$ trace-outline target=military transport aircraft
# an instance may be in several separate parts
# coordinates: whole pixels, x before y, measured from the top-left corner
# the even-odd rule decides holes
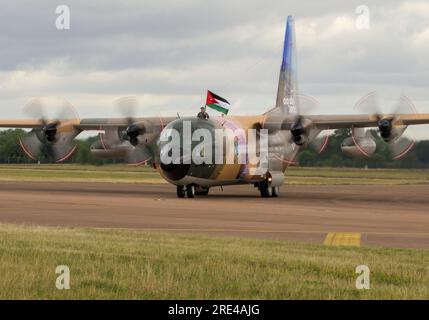
[[[82,131],[89,130],[100,131],[100,141],[91,146],[91,151],[94,156],[108,158],[121,158],[127,163],[152,165],[169,182],[177,187],[177,196],[181,198],[207,195],[211,187],[224,185],[251,184],[258,188],[262,197],[277,197],[279,193],[279,186],[283,184],[285,169],[296,163],[295,158],[301,149],[311,146],[320,151],[327,145],[327,139],[320,136],[321,131],[342,128],[351,128],[353,133],[351,137],[345,140],[341,148],[343,152],[351,155],[370,157],[375,150],[376,145],[372,136],[365,128],[376,128],[383,141],[389,145],[393,158],[401,158],[413,147],[413,142],[402,136],[408,125],[429,124],[429,114],[405,113],[399,108],[408,102],[401,99],[397,112],[385,114],[376,111],[358,115],[304,115],[299,112],[305,102],[298,93],[296,65],[296,47],[293,17],[289,16],[286,22],[283,55],[275,107],[261,115],[251,116],[232,116],[203,119],[195,117],[141,118],[130,117],[99,119],[84,119],[64,114],[55,119],[48,119],[39,113],[34,120],[0,120],[0,127],[34,129],[18,142],[29,158],[37,160],[37,155],[44,145],[49,145],[53,153],[55,162],[63,162],[77,149],[73,141]],[[256,167],[260,168],[260,163],[238,162],[229,163],[184,161],[186,155],[182,153],[178,162],[165,163],[161,160],[163,147],[167,142],[161,138],[165,132],[175,131],[184,136],[184,122],[190,123],[191,134],[202,128],[212,133],[217,129],[249,129],[256,130],[258,139],[267,138],[268,148],[264,171],[252,170]],[[234,138],[234,152],[248,149],[245,133]],[[368,96],[363,104],[372,105],[372,96]],[[193,149],[199,141],[192,141]]]

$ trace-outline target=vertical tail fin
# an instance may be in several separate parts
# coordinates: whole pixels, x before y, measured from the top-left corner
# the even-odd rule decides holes
[[[288,16],[286,23],[282,63],[280,72],[276,104],[276,108],[280,108],[285,113],[289,113],[294,106],[297,113],[299,109],[298,92],[297,69],[296,47],[295,32],[294,20],[292,16]]]

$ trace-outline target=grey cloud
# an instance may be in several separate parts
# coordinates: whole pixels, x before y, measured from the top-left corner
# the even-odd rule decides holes
[[[367,92],[380,89],[395,96],[402,92],[407,93],[424,108],[428,100],[427,95],[429,60],[426,56],[427,48],[425,30],[429,30],[428,16],[421,10],[412,10],[419,1],[367,1],[371,11],[371,31],[357,31],[348,24],[356,18],[355,9],[362,1],[331,0],[327,1],[200,1],[196,0],[172,1],[60,1],[71,8],[71,31],[59,31],[55,29],[55,11],[58,1],[47,0],[39,3],[32,1],[0,1],[0,95],[4,105],[14,106],[1,113],[12,117],[24,99],[37,95],[59,95],[79,102],[82,116],[113,114],[111,109],[99,109],[114,96],[137,94],[155,98],[145,101],[173,114],[178,110],[192,111],[201,103],[206,89],[210,88],[228,97],[237,107],[231,112],[242,113],[262,112],[274,103],[280,60],[285,18],[292,13],[296,18],[300,88],[302,92],[319,98],[322,113],[349,112],[355,101]],[[334,24],[338,17],[345,17],[344,28]]]

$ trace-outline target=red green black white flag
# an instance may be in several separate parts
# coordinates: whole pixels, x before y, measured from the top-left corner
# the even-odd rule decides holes
[[[229,114],[228,113],[230,107],[230,103],[225,99],[217,95],[210,91],[208,91],[207,94],[206,102],[206,106],[207,106],[220,112],[225,114]]]

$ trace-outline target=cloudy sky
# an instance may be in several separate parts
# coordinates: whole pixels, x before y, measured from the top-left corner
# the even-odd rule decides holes
[[[22,108],[32,97],[53,96],[65,98],[76,107],[81,117],[121,115],[113,106],[114,100],[122,96],[139,95],[141,105],[139,115],[170,115],[195,113],[204,100],[206,90],[210,89],[227,98],[233,104],[231,114],[261,114],[274,104],[280,63],[285,21],[288,14],[294,15],[296,23],[300,93],[316,98],[319,104],[311,113],[352,113],[355,102],[362,96],[371,91],[379,92],[384,109],[389,109],[399,95],[404,94],[410,97],[420,112],[429,112],[429,1],[374,1],[346,1],[340,0],[312,1],[182,0],[178,1],[150,0],[34,1],[0,0],[0,109],[2,118],[23,117]],[[55,8],[64,4],[70,8],[71,30],[57,30]],[[364,30],[356,28],[356,7],[366,5],[370,10],[370,29]],[[422,135],[422,128],[417,134]]]

